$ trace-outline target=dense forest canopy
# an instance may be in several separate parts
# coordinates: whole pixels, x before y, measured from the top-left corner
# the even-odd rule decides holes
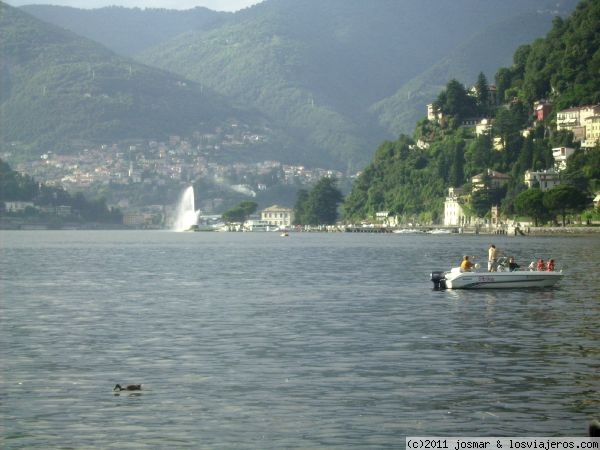
[[[448,187],[463,187],[468,195],[465,206],[473,216],[484,217],[493,205],[501,205],[504,215],[527,214],[526,203],[532,208],[530,214],[538,220],[546,217],[519,195],[525,191],[524,177],[525,171],[550,169],[554,165],[552,147],[569,146],[577,149],[561,176],[561,182],[584,194],[585,202],[575,201],[567,210],[585,209],[593,192],[600,190],[600,147],[580,149],[571,132],[556,130],[556,112],[566,107],[600,103],[600,32],[600,1],[582,0],[571,17],[566,19],[556,18],[552,29],[545,38],[519,48],[515,53],[512,66],[498,69],[494,80],[496,90],[492,89],[484,74],[480,73],[472,89],[455,80],[450,80],[432,103],[438,119],[418,121],[413,137],[401,136],[397,141],[382,143],[372,161],[359,178],[343,206],[347,220],[373,217],[378,210],[416,221],[439,223]],[[475,175],[484,174],[489,170],[509,174],[509,181],[504,186],[473,190],[470,181]],[[544,98],[553,104],[553,113],[543,121],[535,120],[532,103]],[[554,193],[545,196],[545,211],[560,212],[555,198],[564,198],[567,191],[574,197],[573,191],[561,186],[562,197]],[[469,119],[487,119],[491,125],[491,132],[478,134]]]

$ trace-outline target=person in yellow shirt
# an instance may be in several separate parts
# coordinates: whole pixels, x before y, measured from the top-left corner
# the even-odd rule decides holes
[[[474,264],[470,261],[468,256],[465,255],[461,263],[460,267],[462,271],[471,271],[474,266]]]

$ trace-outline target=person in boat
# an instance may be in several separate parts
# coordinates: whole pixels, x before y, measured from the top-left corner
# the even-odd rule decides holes
[[[513,256],[510,256],[508,262],[508,268],[510,272],[517,270],[520,266],[516,263]]]
[[[555,264],[553,259],[548,260],[547,271],[554,271],[555,269]]]
[[[495,272],[497,269],[497,261],[498,251],[495,245],[491,244],[488,250],[488,272]]]
[[[470,271],[473,269],[474,265],[469,259],[469,258],[466,254],[463,258],[463,259],[460,266],[461,271]]]
[[[545,271],[546,269],[546,265],[543,259],[539,259],[537,265],[537,271]]]
[[[536,267],[536,265],[535,261],[531,261],[528,267],[529,271],[535,271]]]

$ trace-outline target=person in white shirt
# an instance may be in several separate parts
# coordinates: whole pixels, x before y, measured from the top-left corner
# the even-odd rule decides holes
[[[488,270],[489,272],[493,272],[497,271],[497,261],[498,251],[495,245],[491,244],[488,250]]]

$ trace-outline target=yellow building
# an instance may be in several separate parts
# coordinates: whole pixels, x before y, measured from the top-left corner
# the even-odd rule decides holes
[[[585,140],[582,141],[581,146],[585,148],[591,148],[595,147],[600,140],[600,115],[596,115],[587,117],[584,121],[585,131]]]
[[[289,208],[283,207],[278,205],[274,205],[264,209],[261,213],[261,221],[267,222],[270,226],[271,225],[277,226],[281,228],[285,228],[290,227],[293,223],[294,217],[293,210]]]
[[[575,141],[581,141],[588,146],[588,140],[593,141],[593,137],[587,138],[588,126],[591,127],[589,131],[591,135],[593,132],[594,117],[600,116],[600,105],[585,105],[587,106],[576,107],[563,110],[558,112],[556,118],[557,130],[567,130],[573,132]]]
[[[476,175],[471,178],[472,188],[473,192],[483,189],[497,189],[509,182],[510,176],[487,168],[486,172],[481,173]]]

